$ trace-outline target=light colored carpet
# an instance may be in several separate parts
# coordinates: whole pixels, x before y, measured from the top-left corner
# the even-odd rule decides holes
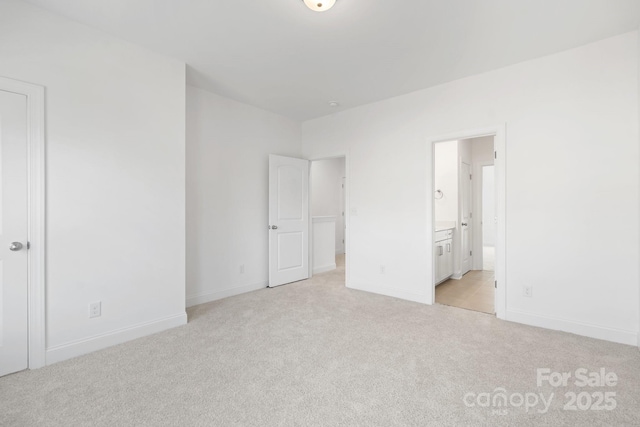
[[[328,426],[555,425],[576,426],[599,425],[640,425],[640,356],[637,348],[505,322],[485,314],[440,305],[428,306],[343,288],[342,267],[306,281],[229,298],[190,309],[188,325],[41,369],[0,378],[0,426]],[[616,393],[617,408],[611,411],[563,410],[566,390],[595,392],[602,389],[536,386],[536,368],[547,367],[555,371],[596,370],[603,367],[618,374],[618,386],[604,388]],[[467,393],[491,392],[502,386],[510,397],[515,393],[556,393],[550,410],[545,415],[519,407],[467,407],[462,400]]]

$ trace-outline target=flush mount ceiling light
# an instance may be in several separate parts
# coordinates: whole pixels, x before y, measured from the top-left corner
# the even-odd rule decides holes
[[[336,0],[303,0],[303,1],[307,7],[314,11],[321,12],[328,10],[334,6]]]

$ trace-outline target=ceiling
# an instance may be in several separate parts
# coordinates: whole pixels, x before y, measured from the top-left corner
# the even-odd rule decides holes
[[[189,83],[225,96],[302,121],[360,105],[395,96],[571,48],[638,28],[640,11],[639,0],[338,0],[332,10],[319,13],[307,9],[301,0],[28,0],[32,3],[187,63]],[[329,101],[339,101],[340,107],[329,107]]]

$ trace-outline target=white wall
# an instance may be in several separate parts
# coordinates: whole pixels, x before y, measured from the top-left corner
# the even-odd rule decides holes
[[[313,253],[312,260],[313,275],[336,269],[335,238],[336,218],[333,216],[319,216],[312,219]]]
[[[483,163],[493,163],[494,157],[494,136],[484,136],[486,137],[472,138],[471,141],[472,161],[474,164]]]
[[[344,222],[342,212],[344,200],[343,202],[342,180],[345,175],[345,157],[339,157],[337,158],[319,160],[311,162],[311,211],[312,216],[336,216],[335,237],[335,253],[340,254],[344,253]]]
[[[434,146],[434,163],[435,167],[434,176],[435,189],[442,191],[442,196],[439,200],[434,198],[435,208],[435,221],[438,222],[448,221],[457,223],[458,219],[458,140],[436,143]]]
[[[47,363],[52,362],[186,322],[185,309],[185,174],[184,161],[185,139],[185,68],[183,63],[163,57],[25,3],[1,0],[0,5],[0,75],[46,86],[47,273],[46,281]],[[102,317],[88,319],[88,305],[95,301],[102,301]]]
[[[639,256],[638,223],[628,218],[638,218],[638,36],[636,31],[574,49],[303,123],[303,155],[320,158],[349,152],[350,214],[348,221],[350,244],[348,286],[417,301],[426,301],[432,274],[428,260],[432,259],[431,218],[432,195],[429,189],[431,153],[427,143],[430,137],[507,123],[506,160],[507,319],[628,343],[636,343],[639,322],[638,309]],[[533,298],[523,298],[522,286],[533,286]],[[380,264],[386,265],[386,274],[380,274]]]
[[[187,305],[193,305],[268,286],[268,154],[300,157],[300,124],[284,117],[228,99],[194,87],[187,86]]]

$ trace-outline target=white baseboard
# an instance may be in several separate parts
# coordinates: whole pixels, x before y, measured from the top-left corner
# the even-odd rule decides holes
[[[186,324],[187,320],[186,312],[153,321],[139,324],[119,329],[87,338],[52,347],[46,350],[46,364],[48,365],[72,358],[119,344]]]
[[[415,302],[426,304],[428,303],[426,294],[418,294],[411,292],[387,287],[379,286],[363,285],[350,283],[346,286],[351,289],[363,291],[392,297]]]
[[[336,265],[334,262],[333,264],[329,264],[324,266],[316,267],[313,268],[313,274],[317,274],[329,271],[336,269]]]
[[[267,281],[253,284],[245,285],[226,289],[219,291],[209,293],[205,293],[193,296],[188,296],[186,300],[186,307],[190,307],[201,304],[214,301],[225,298],[249,292],[265,288],[269,285]]]
[[[549,329],[567,332],[598,339],[629,345],[637,346],[639,342],[639,336],[638,332],[615,329],[589,324],[561,319],[547,316],[543,316],[524,312],[511,310],[507,310],[505,320]]]

